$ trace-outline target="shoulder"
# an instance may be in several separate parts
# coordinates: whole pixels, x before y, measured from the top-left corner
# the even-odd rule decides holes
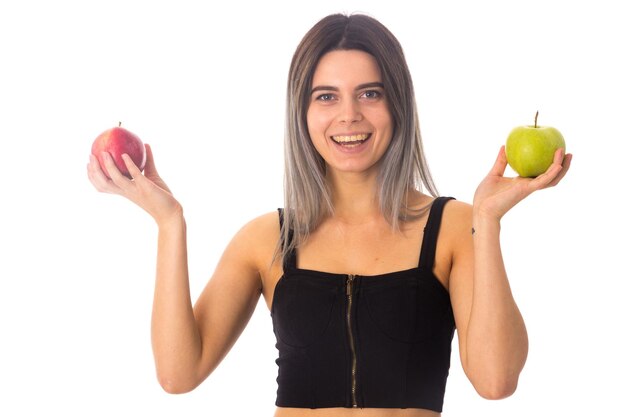
[[[243,226],[241,230],[246,233],[259,236],[275,235],[279,235],[280,226],[278,210],[262,214],[250,220]]]
[[[453,200],[449,200],[445,206],[443,212],[438,246],[442,248],[451,268],[455,264],[463,263],[473,258],[473,241],[472,237],[473,205],[461,201]]]
[[[255,245],[263,245],[269,243],[275,245],[280,234],[280,227],[278,211],[272,211],[258,216],[250,220],[242,226],[235,236],[235,239],[242,240]]]
[[[447,202],[444,208],[442,220],[442,228],[446,230],[450,233],[458,233],[470,231],[471,232],[472,217],[473,209],[472,205],[464,202],[452,199]]]
[[[435,273],[445,284],[449,288],[451,281],[451,275],[453,267],[464,263],[472,252],[472,239],[471,235],[472,221],[472,206],[461,201],[453,200],[448,200],[443,209],[440,229],[437,241],[437,256],[435,264]]]
[[[449,260],[458,259],[458,255],[462,253],[466,253],[468,249],[471,249],[472,241],[472,216],[473,210],[472,205],[458,200],[449,200],[445,205],[443,209],[440,231],[438,239],[438,246],[444,250]]]
[[[243,225],[235,235],[231,243],[236,251],[244,256],[252,263],[258,266],[265,265],[271,260],[275,252],[280,236],[280,226],[278,210],[262,214],[250,220]]]
[[[472,205],[456,199],[452,197],[442,196],[438,199],[448,199],[444,204],[442,211],[441,230],[453,231],[465,228],[469,223],[471,232],[472,213],[473,211]],[[425,195],[421,195],[414,204],[415,209],[429,214],[433,204],[438,198]]]

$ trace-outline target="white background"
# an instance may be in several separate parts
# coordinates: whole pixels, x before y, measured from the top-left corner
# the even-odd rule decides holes
[[[363,11],[379,19],[394,32],[403,45],[414,79],[427,157],[440,192],[471,203],[474,188],[488,170],[512,126],[531,123],[537,109],[541,123],[558,127],[575,157],[570,173],[559,186],[532,196],[503,219],[503,249],[512,286],[530,334],[530,354],[515,395],[496,403],[479,398],[463,374],[455,349],[444,409],[446,416],[621,415],[626,366],[623,358],[624,280],[623,158],[626,108],[625,16],[617,1],[352,1],[266,2],[119,1],[2,1],[0,14],[0,416],[63,415],[72,416],[153,415],[271,416],[275,399],[276,353],[269,314],[262,300],[245,333],[216,372],[194,392],[177,396],[163,393],[154,374],[149,333],[157,230],[148,215],[122,198],[97,193],[88,181],[85,168],[93,138],[119,121],[153,147],[158,168],[185,208],[188,223],[191,284],[194,300],[207,281],[226,243],[245,222],[282,205],[282,145],[285,88],[289,59],[306,30],[328,13]]]

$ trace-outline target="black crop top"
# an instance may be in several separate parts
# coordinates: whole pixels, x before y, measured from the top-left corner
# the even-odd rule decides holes
[[[284,260],[284,273],[276,285],[271,312],[278,352],[278,385],[276,405],[280,407],[311,408],[343,407],[374,408],[422,408],[441,412],[450,362],[451,346],[455,325],[448,291],[433,274],[436,245],[444,205],[451,197],[439,197],[433,202],[425,229],[419,263],[416,268],[372,276],[360,276],[298,269],[294,252]]]

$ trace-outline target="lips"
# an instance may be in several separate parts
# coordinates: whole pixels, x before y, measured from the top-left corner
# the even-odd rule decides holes
[[[344,146],[351,147],[359,145],[365,142],[371,137],[371,133],[365,133],[367,134],[344,135],[337,135],[331,136],[332,140],[339,145]]]

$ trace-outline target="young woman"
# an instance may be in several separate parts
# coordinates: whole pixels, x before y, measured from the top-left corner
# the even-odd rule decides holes
[[[504,214],[534,191],[556,185],[567,172],[572,157],[558,150],[548,171],[535,179],[503,177],[507,161],[502,147],[493,168],[477,188],[472,205],[437,196],[422,149],[411,77],[398,40],[379,22],[365,15],[331,15],[318,22],[305,36],[294,54],[288,80],[285,192],[284,209],[260,216],[244,226],[232,239],[195,306],[190,298],[186,245],[186,230],[183,210],[157,172],[150,147],[146,144],[147,164],[143,175],[127,156],[125,161],[133,179],[122,176],[107,153],[103,157],[111,179],[107,178],[93,155],[88,166],[88,177],[99,191],[122,195],[146,210],[158,224],[157,276],[152,319],[153,350],[159,380],[166,392],[179,393],[194,389],[216,368],[244,329],[261,295],[271,311],[279,355],[277,417],[302,416],[432,416],[441,413],[450,360],[451,342],[456,328],[463,369],[480,396],[499,399],[513,393],[527,355],[527,336],[523,320],[511,293],[500,249],[500,221]]]

